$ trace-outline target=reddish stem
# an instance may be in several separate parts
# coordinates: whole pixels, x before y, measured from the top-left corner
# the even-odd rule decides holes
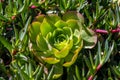
[[[15,15],[10,18],[13,20],[17,17]]]
[[[96,29],[95,32],[99,33],[108,34],[108,31],[99,29]]]
[[[17,50],[13,50],[12,52],[13,56],[14,54],[15,56],[18,51]]]
[[[100,69],[102,66],[102,64],[99,64],[96,69],[96,73],[99,69],[100,71]],[[87,79],[89,80],[93,80],[93,75],[92,75]]]
[[[92,75],[87,79],[89,80],[93,80],[93,76]]]
[[[102,66],[103,65],[99,64],[96,69],[98,71]]]
[[[9,31],[13,30],[13,28],[6,28],[7,31]]]
[[[34,5],[33,5],[29,7],[32,9],[34,9],[38,7]]]
[[[94,31],[97,33],[108,34],[108,31],[107,30],[97,29]],[[120,32],[120,28],[115,29],[111,30],[111,33],[115,33]]]
[[[118,28],[110,31],[113,33],[120,32],[120,29]]]

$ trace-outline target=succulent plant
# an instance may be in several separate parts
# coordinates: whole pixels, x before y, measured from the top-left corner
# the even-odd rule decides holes
[[[40,55],[39,57],[45,62],[50,64],[54,64],[61,63],[62,65],[63,66],[68,67],[70,66],[76,61],[78,54],[83,47],[83,41],[88,44],[85,44],[85,46],[91,46],[87,48],[92,48],[96,42],[97,40],[96,35],[95,37],[93,31],[92,31],[87,28],[84,29],[83,27],[84,19],[82,15],[80,13],[74,12],[70,11],[72,12],[67,12],[62,15],[62,17],[59,17],[59,16],[55,14],[45,15],[40,15],[36,17],[36,21],[32,22],[32,23],[29,27],[29,34],[32,45],[32,48],[36,54],[37,56],[38,54]],[[89,40],[90,38],[90,42]]]

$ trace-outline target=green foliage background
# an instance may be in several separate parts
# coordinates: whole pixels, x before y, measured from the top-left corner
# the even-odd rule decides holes
[[[120,78],[120,10],[119,3],[112,0],[0,0],[0,80],[9,80],[7,79],[16,80],[119,80]],[[91,49],[82,48],[75,63],[71,66],[66,68],[66,67],[57,66],[48,64],[43,64],[39,61],[43,61],[39,57],[35,56],[31,50],[30,40],[28,30],[28,26],[35,20],[36,16],[43,14],[45,15],[52,14],[58,14],[58,16],[62,16],[63,12],[64,13],[70,11],[74,11],[78,12],[82,14],[84,18],[84,24],[83,26],[92,30],[96,33],[97,37],[97,42],[95,46]],[[61,70],[62,75],[59,78],[58,76],[53,78],[53,75]]]

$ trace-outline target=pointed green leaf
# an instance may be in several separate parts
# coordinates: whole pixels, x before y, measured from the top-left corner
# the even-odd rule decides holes
[[[120,76],[120,72],[119,69],[114,66],[112,67],[111,67],[116,75],[119,76]]]
[[[18,14],[23,12],[24,11],[28,9],[29,5],[29,1],[25,0],[23,6],[18,10]]]
[[[29,61],[28,68],[28,74],[31,78],[32,76],[33,72],[32,74],[33,69],[32,62]]]
[[[5,47],[9,50],[10,53],[12,53],[13,46],[12,48],[12,46],[4,37],[0,36],[0,41],[4,46]]]
[[[113,42],[111,47],[109,47],[109,49],[105,52],[104,63],[107,62],[110,56],[113,51],[114,47],[114,42]],[[108,43],[108,40],[105,42]],[[107,45],[109,44],[105,45],[105,46],[109,46]]]
[[[89,53],[89,56],[90,62],[93,68],[94,68],[93,58],[91,53]]]
[[[72,1],[73,0],[67,0],[67,3],[65,8],[68,9],[71,7]]]
[[[10,21],[8,19],[1,14],[0,15],[0,20],[6,21]]]
[[[24,28],[20,31],[19,36],[21,42],[23,40],[25,36],[29,25],[31,21],[31,16],[30,16],[27,21]]]
[[[48,50],[48,45],[46,41],[41,34],[41,32],[37,37],[37,41],[36,39],[37,46],[38,46],[40,51],[44,51]]]
[[[49,32],[53,32],[54,28],[54,26],[52,24],[48,23],[48,22],[45,17],[40,27],[40,30],[43,36],[46,37],[46,36]]]
[[[20,76],[21,80],[29,80],[30,78],[27,73],[25,73],[24,69],[19,68],[17,64],[17,69]]]
[[[14,26],[14,30],[16,41],[19,40],[19,33],[18,29]]]
[[[99,63],[102,64],[103,64],[101,58],[101,52],[102,54],[101,48],[100,41],[98,41],[98,46],[97,55],[95,61],[95,66],[97,67]]]
[[[41,65],[37,65],[35,70],[33,74],[33,76],[37,76],[36,75],[39,71],[41,67],[39,66]]]
[[[91,63],[90,64],[90,60],[85,56],[84,55],[85,62],[90,71],[91,74],[95,73],[94,72],[94,70]]]
[[[22,70],[21,69],[22,78],[23,76],[24,80],[29,80],[31,78]]]
[[[61,10],[65,10],[65,0],[59,0],[60,8]]]
[[[47,77],[47,80],[52,80],[52,78],[54,70],[54,65],[53,65]]]
[[[44,67],[42,65],[39,69],[38,73],[36,75],[35,80],[40,80],[43,73]]]
[[[80,72],[77,65],[75,67],[75,71],[77,79],[77,80],[81,80],[80,76]]]

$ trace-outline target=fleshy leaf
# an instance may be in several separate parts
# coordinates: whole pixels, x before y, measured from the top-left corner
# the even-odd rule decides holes
[[[54,30],[54,26],[51,24],[47,22],[46,18],[45,17],[40,27],[40,30],[43,36],[44,36],[45,38],[48,33],[53,31]]]
[[[97,35],[95,34],[95,32],[90,29],[87,28],[87,31],[83,30],[81,31],[81,37],[84,40],[84,46],[85,48],[93,48],[97,42]],[[89,31],[89,33],[87,31]],[[90,33],[90,34],[89,34]]]
[[[70,19],[80,20],[79,21],[79,22],[84,23],[84,19],[82,15],[79,13],[75,11],[68,11],[70,12],[66,12],[63,16],[62,18],[65,22],[66,21]]]
[[[61,19],[60,18],[58,15],[54,14],[48,14],[50,15],[46,16],[46,19],[52,24],[54,24]]]
[[[67,41],[65,39],[64,41],[53,45],[59,50],[61,50],[67,45]]]
[[[57,28],[62,28],[68,25],[64,22],[65,21],[60,20],[56,22],[55,25]]]
[[[55,64],[59,62],[60,62],[60,60],[55,58],[49,57],[48,58],[42,57],[42,59],[46,62],[50,64]]]
[[[69,27],[64,27],[63,30],[64,34],[69,36],[69,38],[72,34],[72,29]]]
[[[82,14],[78,13],[77,14],[77,15],[79,22],[84,23],[84,18]]]
[[[50,32],[49,32],[46,37],[46,40],[51,44],[49,45],[54,46],[54,42],[52,33]]]
[[[78,21],[73,19],[69,19],[69,21],[68,19],[66,23],[68,24],[68,27],[70,27],[74,33],[75,28],[76,29],[80,29],[78,23]]]
[[[83,46],[83,41],[81,39],[81,42],[79,46],[74,52],[74,54],[71,60],[71,61],[64,63],[63,66],[68,67],[75,63],[76,60],[78,56],[78,54],[82,48]]]
[[[75,46],[76,45],[79,43],[79,42],[81,38],[80,35],[80,31],[76,29],[74,33],[73,39],[74,41],[73,40]]]
[[[67,56],[69,52],[69,49],[70,48],[66,47],[60,51],[56,51],[56,53],[54,53],[55,55],[55,57],[59,58],[63,58]],[[53,49],[54,51],[55,52],[55,48]]]
[[[48,50],[48,46],[46,41],[40,33],[37,37],[36,43],[37,41],[37,46],[39,47],[40,51],[43,51]]]
[[[57,29],[53,31],[53,35],[54,39],[57,39],[58,36],[62,34],[63,34],[63,30],[59,28],[57,28]]]
[[[36,38],[40,31],[40,27],[41,23],[39,22],[34,22],[30,25],[32,26],[29,26],[29,34],[31,41],[36,42]]]
[[[40,21],[38,22],[42,23],[44,18],[45,18],[45,15],[39,15],[37,16],[36,17],[36,21]]]
[[[77,15],[76,16],[77,12],[73,11],[69,11],[69,12],[64,13],[62,18],[65,22],[66,21],[70,19],[73,19],[78,20]]]
[[[53,79],[55,79],[59,78],[62,74],[58,73],[59,74],[54,74],[53,77]],[[56,71],[58,71],[57,69]]]
[[[59,58],[63,58],[67,56],[68,55],[70,50],[73,45],[73,40],[69,40],[71,41],[60,51],[56,51],[56,53],[54,53],[55,57]],[[54,50],[54,49],[53,48],[53,50]]]

